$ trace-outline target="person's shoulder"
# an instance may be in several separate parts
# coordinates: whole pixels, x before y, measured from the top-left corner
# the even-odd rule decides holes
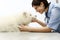
[[[51,3],[51,6],[52,4],[54,8],[60,8],[60,4],[58,3]]]

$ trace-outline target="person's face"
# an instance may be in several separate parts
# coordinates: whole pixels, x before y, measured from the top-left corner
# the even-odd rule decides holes
[[[41,4],[38,6],[34,6],[33,4],[33,8],[38,12],[42,14],[45,10],[45,7],[42,1]]]

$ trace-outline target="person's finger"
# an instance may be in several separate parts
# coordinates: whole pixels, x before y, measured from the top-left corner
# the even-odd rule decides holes
[[[24,25],[22,24],[19,26],[24,27]]]
[[[19,30],[22,31],[23,31],[23,28],[22,27],[18,27]]]
[[[32,22],[35,22],[36,20],[36,18],[32,18]]]
[[[22,28],[21,26],[18,27],[20,31]]]

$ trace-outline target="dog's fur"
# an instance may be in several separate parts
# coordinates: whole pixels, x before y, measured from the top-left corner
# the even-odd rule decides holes
[[[5,18],[4,17],[5,22],[4,20],[2,24],[0,22],[0,32],[15,32],[19,31],[18,26],[19,28],[20,24],[25,24],[26,25],[31,22],[31,21],[33,17],[30,13],[30,12],[23,11],[23,12],[18,13],[15,15],[14,16],[12,15]]]

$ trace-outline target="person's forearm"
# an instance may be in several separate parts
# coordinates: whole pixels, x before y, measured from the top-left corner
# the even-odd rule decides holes
[[[27,26],[26,26],[19,27],[19,30],[22,31],[33,32],[52,32],[50,31],[54,29],[52,29],[47,27],[48,26],[42,27],[44,26],[40,27],[31,27]]]
[[[35,18],[33,18],[32,22],[36,22],[40,24],[41,26],[45,27],[46,25],[46,24]]]
[[[44,27],[40,28],[30,28],[29,31],[32,32],[52,32],[50,31],[52,30],[47,27]]]
[[[46,24],[40,21],[37,21],[37,24],[38,22],[41,26],[45,27],[46,25]]]

